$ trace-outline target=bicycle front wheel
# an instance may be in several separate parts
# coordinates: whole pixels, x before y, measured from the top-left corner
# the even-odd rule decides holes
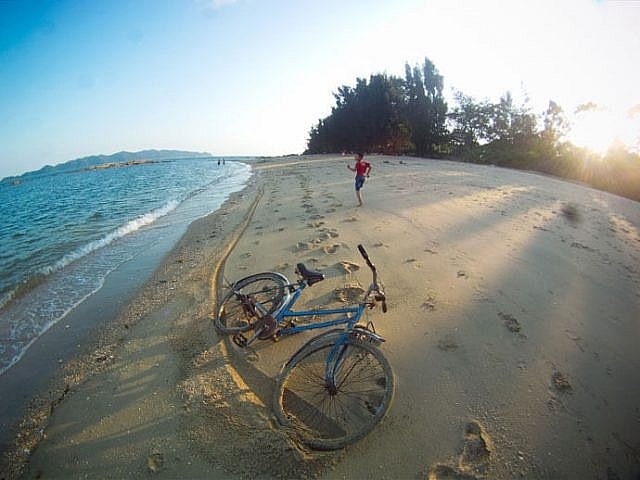
[[[267,314],[272,314],[282,306],[288,297],[288,279],[283,275],[273,272],[262,272],[244,278],[234,283],[228,293],[224,296],[217,309],[214,322],[217,329],[223,333],[228,334],[239,333],[249,330],[258,319]]]
[[[325,370],[329,356],[335,344],[336,338],[329,338],[327,342],[313,343],[304,351],[299,352],[284,368],[277,381],[274,395],[275,413],[279,422],[309,447],[322,450],[332,450],[342,448],[359,440],[369,433],[386,414],[391,404],[395,389],[395,378],[390,364],[381,351],[370,343],[351,338],[341,345],[336,354],[335,381],[333,385],[325,380]]]

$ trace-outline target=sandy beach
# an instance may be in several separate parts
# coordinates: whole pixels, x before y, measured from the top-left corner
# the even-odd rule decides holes
[[[636,479],[640,474],[640,214],[640,203],[538,174],[456,162],[399,157],[367,156],[374,168],[363,189],[365,205],[357,208],[352,173],[345,167],[353,158],[335,155],[260,159],[253,162],[254,176],[245,190],[232,196],[219,211],[195,223],[150,280],[108,326],[96,334],[83,354],[64,365],[52,384],[32,403],[15,444],[2,460],[2,478],[184,478],[459,479]],[[356,286],[368,287],[371,276],[355,246],[365,245],[386,287],[389,311],[373,310],[366,315],[386,341],[381,347],[398,377],[395,398],[387,417],[364,440],[337,452],[317,452],[304,449],[277,426],[271,403],[274,380],[283,362],[306,340],[303,334],[243,350],[215,332],[212,321],[215,305],[228,282],[259,271],[276,270],[294,280],[297,261],[325,273],[326,279],[305,291],[297,307],[341,305],[340,294]]]

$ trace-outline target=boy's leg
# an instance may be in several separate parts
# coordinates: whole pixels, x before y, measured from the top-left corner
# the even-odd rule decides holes
[[[364,183],[364,177],[361,177],[357,176],[355,182],[356,196],[359,203],[359,206],[362,206],[363,202],[361,193],[361,189]]]

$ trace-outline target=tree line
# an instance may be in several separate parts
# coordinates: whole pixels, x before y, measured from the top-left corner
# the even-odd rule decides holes
[[[310,130],[306,153],[362,152],[444,158],[536,171],[586,183],[594,187],[640,201],[640,156],[630,151],[621,143],[614,144],[604,156],[576,146],[565,140],[570,126],[562,107],[550,100],[547,110],[540,115],[532,113],[526,102],[518,106],[507,91],[496,104],[487,100],[479,101],[458,91],[454,96],[455,105],[450,109],[443,95],[444,79],[430,60],[426,57],[424,63],[413,67],[405,64],[405,78],[380,73],[371,75],[369,80],[358,78],[355,86],[342,86],[334,93],[335,103],[329,116],[320,120]]]

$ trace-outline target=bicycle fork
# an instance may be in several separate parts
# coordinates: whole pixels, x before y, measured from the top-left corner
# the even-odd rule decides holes
[[[329,395],[336,396],[343,382],[344,383],[351,373],[364,359],[362,356],[351,362],[349,367],[340,372],[341,376],[341,384],[337,383],[336,377],[344,362],[350,344],[348,337],[354,335],[362,341],[366,341],[378,345],[385,341],[382,337],[367,328],[360,327],[356,326],[353,331],[341,334],[329,353],[325,367],[325,388]]]
[[[337,394],[340,386],[336,381],[336,375],[342,364],[344,357],[349,345],[346,338],[349,332],[344,332],[336,342],[329,353],[325,367],[325,388],[329,395],[334,396]],[[348,377],[349,373],[355,367],[355,363],[349,370],[343,373],[343,380]]]

